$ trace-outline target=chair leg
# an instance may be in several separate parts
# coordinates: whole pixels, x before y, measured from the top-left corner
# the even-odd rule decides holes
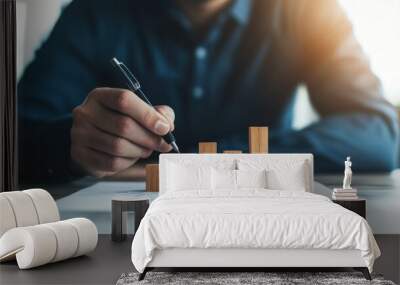
[[[367,267],[358,267],[353,269],[356,269],[354,270],[360,271],[362,272],[366,280],[372,280],[371,276]]]
[[[148,270],[146,267],[143,272],[139,274],[138,281],[142,281],[145,277]]]

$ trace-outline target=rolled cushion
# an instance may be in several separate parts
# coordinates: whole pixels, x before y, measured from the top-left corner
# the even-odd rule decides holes
[[[56,203],[50,194],[46,191],[42,189],[29,189],[22,192],[29,195],[32,200],[36,210],[38,216],[39,224],[55,222],[60,220],[59,212]]]
[[[16,222],[13,210],[8,199],[1,195],[0,196],[0,237],[8,230],[17,227]]]
[[[26,269],[42,265],[51,262],[56,253],[57,245],[56,238],[52,230],[41,225],[35,225],[37,226],[21,227],[15,228],[8,231],[0,238],[0,261],[12,259],[13,255],[16,255],[17,262],[20,269]]]
[[[56,203],[50,194],[46,191],[42,189],[28,189],[30,190],[7,192],[0,193],[0,237],[8,230],[15,227],[31,226],[33,225],[53,222],[61,220]]]
[[[85,254],[91,251],[96,247],[98,238],[96,226],[89,220],[82,218],[68,220],[26,227],[20,227],[9,230],[0,238],[0,261],[8,260],[15,255],[20,269],[26,269],[36,267],[47,263],[54,262]]]
[[[56,252],[51,262],[55,262],[63,260],[74,256],[78,248],[79,238],[78,233],[75,229],[71,224],[64,221],[59,222],[55,222],[42,225],[49,228],[55,234],[57,246],[56,248]]]
[[[82,255],[95,249],[98,239],[98,232],[96,227],[94,223],[88,219],[82,218],[72,218],[74,219],[65,220],[65,222],[71,224],[76,230],[78,234],[79,241],[78,242],[78,247],[74,255],[74,257]]]
[[[32,200],[29,195],[23,192],[19,191],[14,191],[10,192],[4,192],[0,194],[6,198],[9,202],[14,214],[16,222],[16,227],[22,227],[36,225],[39,223],[38,215]]]

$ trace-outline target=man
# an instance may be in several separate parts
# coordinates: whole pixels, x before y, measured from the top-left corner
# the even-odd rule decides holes
[[[342,171],[343,157],[353,157],[355,171],[386,171],[395,168],[395,152],[398,135],[397,117],[395,111],[383,98],[379,81],[372,72],[362,51],[355,39],[348,19],[336,1],[228,0],[161,0],[157,1],[137,0],[86,0],[73,2],[66,8],[49,38],[38,51],[35,60],[27,69],[19,85],[21,161],[22,179],[34,179],[38,181],[60,181],[88,174],[98,177],[108,176],[124,170],[155,152],[167,152],[172,149],[160,137],[172,129],[183,152],[193,152],[198,142],[204,140],[218,141],[222,149],[247,149],[247,127],[251,125],[266,125],[270,127],[270,152],[308,152],[314,154],[317,172]],[[314,107],[319,113],[322,120],[300,131],[292,131],[293,93],[300,83],[306,84]],[[134,94],[124,89],[124,85],[109,62],[114,56],[128,65],[141,82],[145,91],[157,106],[155,110],[149,107]]]

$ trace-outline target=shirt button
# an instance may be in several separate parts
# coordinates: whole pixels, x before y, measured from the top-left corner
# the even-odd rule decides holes
[[[207,52],[206,48],[202,47],[197,47],[199,48],[196,48],[195,54],[197,58],[198,59],[200,60],[206,58],[207,54]]]
[[[192,91],[193,97],[196,99],[201,99],[203,96],[203,88],[196,86],[198,87],[194,87]]]

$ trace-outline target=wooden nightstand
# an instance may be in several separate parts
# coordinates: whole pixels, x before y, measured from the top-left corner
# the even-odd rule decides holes
[[[364,218],[366,218],[366,200],[364,199],[359,199],[355,200],[332,200],[333,202],[342,206],[343,207],[356,213]]]

